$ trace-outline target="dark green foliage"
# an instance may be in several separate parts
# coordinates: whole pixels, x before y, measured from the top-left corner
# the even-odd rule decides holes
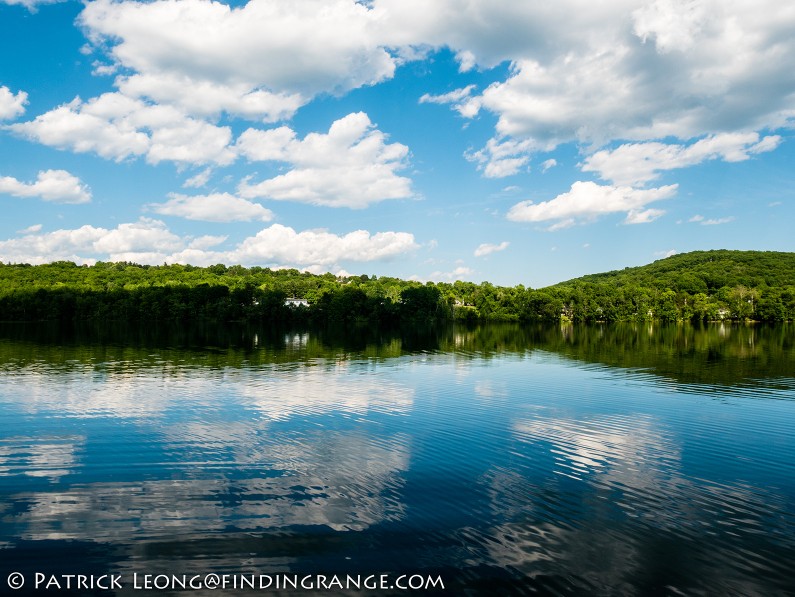
[[[415,319],[434,319],[441,315],[446,315],[446,306],[443,302],[440,290],[434,286],[429,285],[427,286],[417,286],[405,288],[400,294],[401,302],[401,312],[404,317]]]
[[[90,267],[62,261],[40,266],[0,264],[0,321],[63,320],[185,321],[189,320],[341,323],[345,325],[437,320],[476,321],[571,321],[594,322],[659,320],[676,321],[748,320],[782,321],[795,319],[795,253],[720,250],[676,255],[642,267],[591,275],[536,291],[520,285],[512,288],[466,282],[423,284],[388,277],[316,275],[292,269],[279,270],[219,264],[204,268],[186,265],[143,266],[131,263],[99,263]],[[307,304],[287,303],[287,298],[300,299]]]
[[[694,252],[673,256],[645,266],[585,276],[553,286],[548,290],[564,298],[564,310],[569,307],[568,318],[577,321],[635,321],[649,319],[668,321],[754,320],[763,321],[795,320],[795,253],[716,250]],[[578,298],[593,297],[601,312],[578,307]]]

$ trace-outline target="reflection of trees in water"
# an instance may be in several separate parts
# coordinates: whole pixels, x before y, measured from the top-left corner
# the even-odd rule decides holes
[[[726,386],[763,379],[793,378],[792,365],[795,360],[795,326],[788,324],[773,325],[716,323],[700,325],[647,323],[567,324],[415,325],[395,328],[359,327],[348,329],[326,327],[291,330],[269,327],[203,325],[161,330],[116,325],[105,328],[93,325],[63,327],[56,325],[0,325],[0,369],[10,370],[34,366],[67,369],[90,367],[100,374],[156,367],[171,369],[193,366],[208,369],[247,368],[278,364],[313,363],[320,360],[340,362],[360,360],[381,361],[419,353],[449,353],[465,359],[487,359],[506,354],[524,355],[538,349],[581,361],[631,369],[640,369],[684,383]],[[785,388],[793,385],[784,379]]]
[[[792,364],[795,360],[795,327],[788,325],[769,326],[718,323],[701,326],[683,325],[621,324],[597,326],[574,326],[567,332],[558,334],[548,327],[540,339],[538,347],[578,360],[630,369],[640,369],[684,383],[726,386],[750,383],[758,380],[781,378],[785,387],[792,387],[793,371]]]

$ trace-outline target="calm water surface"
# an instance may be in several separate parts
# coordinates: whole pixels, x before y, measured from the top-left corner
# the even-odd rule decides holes
[[[795,588],[795,330],[792,326],[641,326],[571,327],[492,326],[385,332],[278,331],[248,328],[149,330],[0,326],[0,593],[11,571],[23,572],[29,589],[36,574],[121,574],[125,580],[120,594],[142,594],[131,587],[132,574],[413,574],[442,576],[447,594],[668,595],[793,595]],[[313,593],[286,589],[281,595]]]

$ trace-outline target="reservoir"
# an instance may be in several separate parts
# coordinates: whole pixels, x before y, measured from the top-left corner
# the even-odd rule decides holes
[[[702,326],[642,324],[437,327],[385,330],[275,329],[241,326],[146,329],[106,326],[2,325],[0,333],[0,588],[17,572],[30,589],[37,578],[62,583],[67,575],[84,575],[94,585],[68,589],[81,594],[139,594],[144,581],[160,594],[217,594],[207,575],[232,583],[224,594],[315,594],[795,595],[795,327],[719,323]],[[371,586],[364,579],[383,576],[387,585]],[[444,585],[422,584],[423,579],[441,579]],[[395,586],[401,576],[413,589]]]

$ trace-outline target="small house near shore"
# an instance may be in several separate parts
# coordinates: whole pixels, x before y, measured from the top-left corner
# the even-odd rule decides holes
[[[294,298],[286,298],[284,305],[288,307],[295,308],[300,306],[307,307],[310,305],[306,299]]]

